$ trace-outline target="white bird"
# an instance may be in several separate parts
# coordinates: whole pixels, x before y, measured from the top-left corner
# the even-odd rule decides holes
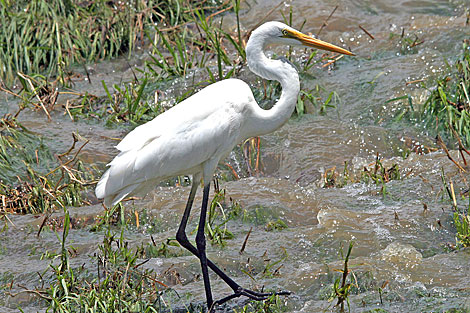
[[[347,50],[306,35],[280,22],[267,22],[255,30],[251,35],[246,47],[247,62],[251,71],[265,79],[279,81],[282,87],[281,97],[271,109],[265,110],[259,107],[248,84],[238,79],[227,79],[208,86],[151,121],[136,128],[127,135],[116,147],[120,152],[108,165],[108,169],[97,184],[96,195],[99,199],[103,199],[106,206],[114,205],[129,195],[145,193],[156,186],[159,182],[180,175],[193,175],[191,192],[176,237],[179,243],[200,259],[207,301],[208,310],[229,300],[243,295],[256,300],[263,300],[272,294],[266,293],[259,293],[242,288],[206,257],[204,232],[210,183],[217,165],[231,152],[235,145],[249,138],[273,132],[287,122],[293,112],[300,89],[299,77],[295,68],[287,61],[270,59],[264,54],[264,48],[269,45],[281,44],[286,45],[302,45],[349,55],[355,55]],[[189,242],[185,230],[192,205],[201,177],[204,185],[201,213],[196,239],[196,247]],[[233,289],[233,294],[214,302],[212,296],[208,272],[208,266]],[[278,294],[290,294],[287,292],[279,292]]]

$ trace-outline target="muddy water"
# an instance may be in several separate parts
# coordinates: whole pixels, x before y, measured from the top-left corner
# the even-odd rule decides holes
[[[279,131],[262,138],[263,175],[222,183],[228,194],[248,212],[260,211],[269,219],[281,219],[289,227],[279,231],[265,231],[266,220],[260,222],[233,220],[227,226],[236,236],[223,248],[209,246],[209,256],[243,286],[287,289],[294,293],[285,299],[288,312],[314,312],[335,310],[328,300],[337,269],[342,268],[338,251],[341,244],[355,243],[350,264],[361,288],[349,297],[352,312],[382,309],[392,312],[444,311],[454,308],[470,309],[470,254],[468,250],[452,252],[446,246],[455,242],[450,204],[442,201],[441,169],[455,180],[458,192],[466,188],[451,162],[440,151],[424,155],[411,154],[406,160],[401,157],[407,141],[416,146],[423,144],[433,146],[433,139],[421,128],[411,122],[393,123],[393,118],[402,104],[384,101],[410,93],[416,106],[426,97],[426,92],[407,82],[435,77],[442,71],[445,59],[452,60],[459,54],[462,40],[470,37],[470,27],[465,25],[465,6],[462,2],[433,0],[423,1],[366,1],[350,0],[340,2],[337,10],[320,34],[321,39],[350,47],[358,57],[345,57],[329,68],[314,67],[310,71],[312,77],[302,79],[303,88],[311,89],[318,84],[328,92],[336,91],[341,101],[325,115],[312,114],[293,119]],[[42,216],[10,216],[14,225],[2,234],[0,261],[2,284],[8,284],[13,280],[13,292],[21,290],[18,284],[32,289],[40,284],[37,273],[44,273],[50,261],[38,259],[44,251],[59,251],[60,247],[54,232],[45,230],[38,239],[36,232]],[[106,138],[122,136],[128,129],[109,129],[92,122],[72,122],[60,112],[50,124],[42,114],[23,112],[24,123],[47,138],[53,139],[57,148],[67,147],[73,130],[91,140],[84,152],[90,162],[103,162],[112,159],[114,142]],[[157,229],[141,221],[141,228],[131,227],[126,233],[127,239],[134,244],[148,243],[150,232],[158,243],[174,236],[189,191],[187,187],[160,187],[143,200],[126,205],[129,210],[144,210],[149,218],[159,220]],[[343,188],[321,189],[323,172],[334,166],[341,168],[346,160],[356,172],[374,161],[377,152],[387,167],[398,163],[403,179],[387,183],[385,197],[380,186],[352,182]],[[179,273],[183,283],[178,284],[168,276],[165,281],[180,293],[189,293],[194,301],[205,300],[197,259],[185,254],[175,258],[154,258],[144,265],[163,275],[170,266]],[[81,266],[102,242],[102,234],[89,232],[87,228],[102,211],[99,205],[87,207],[71,209],[72,215],[84,223],[84,227],[72,230],[68,239],[78,252],[72,263]],[[303,30],[315,34],[338,2],[334,1],[287,1],[282,7],[285,13],[292,6],[295,26],[300,26],[306,20]],[[76,89],[102,95],[101,79],[109,85],[131,78],[132,73],[127,62],[117,60],[90,66],[92,84],[83,79],[76,82]],[[278,1],[259,0],[244,8],[241,21],[245,30],[250,30]],[[26,293],[13,298],[2,294],[0,311],[17,311],[18,306],[33,313],[43,306]],[[281,260],[279,274],[266,279],[261,274],[267,259]],[[411,49],[402,49],[398,40],[403,28],[405,36],[424,42]],[[225,284],[213,277],[213,288],[217,297],[231,292]],[[238,253],[249,228],[253,228],[244,253]],[[240,270],[252,268],[255,274],[255,282]],[[136,55],[129,66],[141,65],[141,56]],[[233,26],[233,16],[224,18],[228,28]],[[374,36],[374,41],[359,28],[359,24]],[[276,11],[269,18],[282,20],[281,14]],[[13,110],[14,102],[4,103],[6,110]],[[193,217],[189,229],[194,229],[197,217]],[[398,35],[390,39],[391,32]]]

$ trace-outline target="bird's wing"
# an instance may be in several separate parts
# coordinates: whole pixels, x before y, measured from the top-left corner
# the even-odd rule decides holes
[[[153,182],[184,174],[189,174],[200,171],[203,163],[212,158],[219,158],[228,153],[238,142],[241,130],[243,126],[244,116],[247,105],[254,101],[251,91],[246,84],[238,80],[227,80],[211,85],[149,122],[137,128],[127,135],[117,147],[122,152],[109,164],[110,168],[103,176],[96,189],[97,198],[112,197],[114,202],[132,192],[137,187],[141,188],[147,182]]]

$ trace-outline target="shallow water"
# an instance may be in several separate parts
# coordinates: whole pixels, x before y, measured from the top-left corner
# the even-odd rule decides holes
[[[326,115],[310,114],[291,119],[281,130],[261,138],[263,170],[261,175],[222,183],[228,195],[249,212],[260,210],[268,219],[260,221],[232,220],[227,226],[236,236],[223,248],[209,245],[209,257],[224,268],[243,286],[290,290],[293,294],[285,299],[289,312],[312,312],[336,310],[328,299],[336,269],[343,268],[338,253],[341,244],[355,243],[350,264],[361,288],[350,296],[352,313],[382,308],[390,312],[444,311],[454,308],[470,309],[470,254],[469,249],[453,252],[446,245],[455,243],[451,205],[442,200],[441,169],[455,180],[458,192],[466,188],[453,165],[442,151],[419,155],[413,153],[406,159],[401,158],[406,143],[434,146],[432,137],[412,122],[392,122],[400,103],[384,103],[389,99],[411,93],[415,106],[424,100],[426,92],[406,82],[437,77],[443,68],[445,59],[452,61],[459,55],[463,39],[470,37],[470,26],[465,26],[465,6],[459,2],[435,0],[421,1],[369,1],[343,0],[320,35],[321,39],[350,47],[358,56],[342,58],[334,67],[310,69],[313,78],[303,78],[303,88],[312,89],[317,83],[329,92],[336,91],[341,101],[335,109],[328,109]],[[36,234],[43,216],[9,216],[14,225],[2,234],[0,260],[2,287],[14,280],[12,293],[21,290],[20,285],[30,288],[38,286],[38,273],[46,270],[50,261],[38,259],[43,252],[61,250],[55,234],[45,229],[38,238]],[[75,131],[91,141],[83,151],[88,162],[101,164],[113,158],[115,141],[107,138],[123,136],[129,128],[105,128],[94,122],[72,122],[60,112],[55,113],[51,124],[42,113],[23,112],[21,116],[25,125],[52,141],[55,149],[64,150],[71,143],[71,132]],[[174,236],[190,187],[159,187],[143,200],[125,204],[128,210],[144,210],[149,217],[160,220],[156,230],[143,222],[140,228],[130,227],[125,234],[130,243],[150,243],[149,233],[158,243]],[[357,171],[374,162],[377,152],[387,168],[397,163],[403,179],[386,183],[386,196],[381,193],[381,186],[352,182],[343,188],[321,188],[324,171],[335,166],[340,173],[346,161]],[[205,300],[198,259],[187,254],[174,258],[154,258],[144,265],[163,275],[171,265],[183,277],[184,284],[173,284],[170,276],[164,281],[180,293],[189,292],[193,301]],[[102,211],[100,204],[88,207],[71,209],[72,215],[84,225],[70,231],[69,243],[78,249],[72,264],[81,264],[96,252],[104,234],[91,232],[87,228]],[[298,27],[306,20],[303,30],[315,34],[336,5],[337,1],[287,1],[283,7],[284,12],[293,7],[294,26]],[[109,85],[132,78],[127,61],[116,60],[89,66],[92,83],[82,79],[76,82],[75,89],[102,95],[101,79]],[[259,0],[244,8],[241,18],[243,29],[250,30],[278,1]],[[0,296],[0,311],[13,312],[20,306],[27,312],[42,310],[42,304],[28,295],[22,294],[16,297]],[[265,266],[265,259],[279,260],[286,255],[278,275],[268,279],[258,275],[255,282],[240,270],[251,265],[258,274]],[[405,36],[417,36],[423,43],[410,50],[402,50],[398,40],[403,28]],[[281,219],[289,227],[279,231],[266,231],[265,226],[269,219]],[[215,297],[231,292],[221,280],[212,277]],[[244,253],[240,255],[239,250],[249,229],[253,228]],[[3,110],[14,111],[14,102],[1,101]],[[136,54],[130,66],[139,66],[143,56]],[[234,27],[234,17],[224,17],[227,28]],[[277,10],[268,19],[283,20]],[[362,26],[374,36],[374,41],[357,26]],[[196,213],[188,229],[194,229],[197,219]],[[382,286],[382,301],[377,290]],[[390,33],[398,36],[390,40]],[[202,201],[199,194],[195,203]]]

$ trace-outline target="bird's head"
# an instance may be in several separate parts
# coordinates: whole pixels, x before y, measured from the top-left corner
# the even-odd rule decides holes
[[[259,27],[253,32],[252,36],[259,36],[264,37],[264,43],[272,45],[273,44],[289,45],[294,46],[305,46],[339,53],[349,55],[355,55],[347,50],[321,40],[312,37],[302,33],[287,25],[280,22],[272,21],[264,24]]]

